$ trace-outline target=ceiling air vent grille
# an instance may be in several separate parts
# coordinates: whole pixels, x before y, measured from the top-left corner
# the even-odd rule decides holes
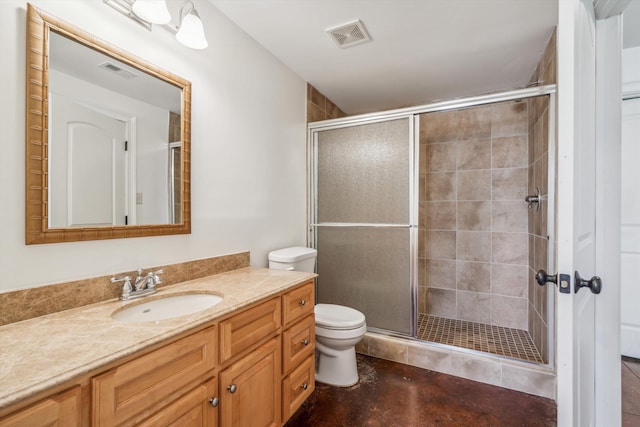
[[[350,47],[370,41],[371,39],[360,19],[352,22],[327,29],[326,31],[339,47],[344,48]]]

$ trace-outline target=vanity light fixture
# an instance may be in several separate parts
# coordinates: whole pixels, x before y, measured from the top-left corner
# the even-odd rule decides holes
[[[181,7],[180,16],[180,23],[176,38],[181,44],[194,49],[205,49],[208,45],[204,31],[203,24],[197,11],[191,1],[185,1]]]
[[[153,24],[168,24],[171,20],[171,16],[167,7],[165,0],[136,0],[132,6],[132,11],[140,18]]]
[[[176,38],[178,42],[192,49],[205,49],[208,45],[204,30],[203,24],[193,2],[189,0],[184,1],[181,7],[178,26],[171,22],[171,15],[167,8],[166,0],[104,0],[102,1],[116,10],[140,24],[151,31],[152,24],[157,24],[176,34]]]

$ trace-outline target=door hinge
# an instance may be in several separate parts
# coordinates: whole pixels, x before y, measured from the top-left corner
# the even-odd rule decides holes
[[[125,225],[128,225],[128,215],[125,215]]]
[[[124,141],[124,151],[128,151],[128,141]]]

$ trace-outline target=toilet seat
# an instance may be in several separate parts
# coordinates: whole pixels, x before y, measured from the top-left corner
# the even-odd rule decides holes
[[[347,330],[358,329],[365,325],[365,318],[364,314],[352,308],[339,305],[329,304],[317,304],[315,307],[315,323],[317,327],[332,330]]]

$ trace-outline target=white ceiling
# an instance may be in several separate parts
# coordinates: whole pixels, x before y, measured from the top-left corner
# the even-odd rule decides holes
[[[423,104],[435,100],[474,95],[526,86],[557,20],[557,0],[208,0],[216,7],[302,78],[310,83],[349,114],[354,114]],[[372,38],[371,42],[345,49],[340,49],[326,33],[325,29],[356,20],[361,19]]]

